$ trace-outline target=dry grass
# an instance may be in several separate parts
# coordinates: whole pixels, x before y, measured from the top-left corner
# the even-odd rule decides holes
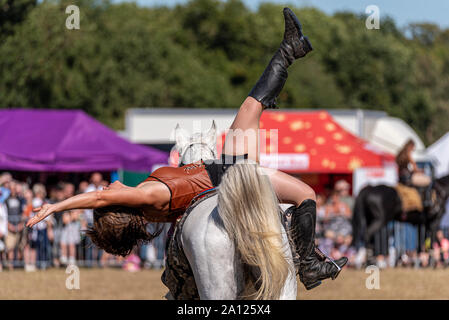
[[[27,273],[23,271],[4,272],[0,273],[0,299],[163,299],[163,297],[168,291],[162,283],[160,279],[161,271],[155,271],[151,270],[132,273],[118,269],[80,269],[80,290],[70,290],[66,289],[66,280],[69,275],[65,273],[65,269],[50,269],[50,270]]]
[[[67,275],[64,269],[52,269],[33,273],[26,273],[22,271],[4,272],[0,273],[0,299],[162,299],[167,290],[160,280],[161,271],[150,270],[132,273],[116,269],[81,269],[80,290],[67,290],[65,286]],[[449,270],[427,270],[394,269],[380,272],[380,290],[368,290],[365,286],[365,282],[368,275],[362,271],[344,270],[336,281],[327,280],[320,286],[310,291],[306,291],[302,285],[299,286],[299,299],[449,299],[449,286],[445,286],[449,281]]]
[[[380,290],[368,290],[365,285],[368,274],[363,271],[348,270],[344,270],[335,281],[327,280],[320,286],[307,292],[301,284],[299,287],[299,299],[342,299],[346,300],[351,299],[372,299],[391,300],[414,299],[449,299],[449,288],[446,284],[449,280],[449,270],[436,270],[428,269],[424,270],[404,269],[390,269],[380,271]]]

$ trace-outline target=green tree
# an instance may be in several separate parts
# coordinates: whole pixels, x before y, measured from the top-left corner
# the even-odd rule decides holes
[[[0,0],[0,43],[5,36],[11,35],[14,31],[14,26],[23,22],[27,16],[30,11],[36,6],[38,0]]]
[[[281,41],[283,33],[282,5],[263,2],[255,12],[250,10],[240,0],[194,0],[172,7],[140,7],[134,3],[115,3],[99,0],[45,0],[38,3],[34,0],[0,0],[0,107],[53,108],[82,109],[113,128],[121,129],[126,109],[150,107],[237,108],[259,77]],[[293,8],[303,24],[304,32],[312,40],[314,51],[289,69],[289,78],[278,100],[281,108],[357,108],[382,110],[407,121],[428,144],[449,130],[447,115],[449,111],[449,31],[432,24],[412,24],[404,30],[399,29],[392,18],[383,17],[381,30],[366,30],[364,15],[345,12],[328,15],[314,8]],[[66,7],[70,4],[79,5],[81,14],[81,30],[65,29]]]

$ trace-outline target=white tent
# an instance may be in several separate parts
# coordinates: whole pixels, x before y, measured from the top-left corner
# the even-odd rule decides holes
[[[446,134],[433,144],[427,148],[427,154],[433,161],[435,168],[435,173],[437,178],[445,176],[449,174],[449,131]]]
[[[396,155],[410,138],[415,142],[416,148],[413,157],[416,161],[424,161],[428,160],[425,154],[426,149],[424,144],[414,130],[405,122],[398,118],[388,116],[385,112],[373,111],[344,111],[332,110],[331,113],[335,120],[341,124],[346,129],[370,142],[373,145],[386,152]]]

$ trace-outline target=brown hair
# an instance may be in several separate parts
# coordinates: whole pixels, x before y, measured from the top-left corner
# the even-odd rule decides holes
[[[93,227],[88,229],[86,233],[91,239],[94,244],[108,253],[115,255],[119,255],[124,257],[130,254],[134,246],[138,244],[150,241],[161,233],[162,229],[158,224],[154,233],[148,232],[146,227],[148,223],[144,218],[140,209],[122,206],[110,206],[99,208],[94,210],[94,223]]]
[[[396,157],[396,162],[399,168],[402,168],[407,167],[408,164],[410,160],[409,155],[409,149],[413,146],[415,146],[415,142],[411,139],[410,138],[399,152]]]

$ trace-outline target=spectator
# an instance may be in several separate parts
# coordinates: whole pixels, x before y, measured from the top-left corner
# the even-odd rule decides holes
[[[7,209],[5,204],[0,202],[0,271],[4,270],[3,269],[3,265],[6,248],[5,243],[5,239],[7,235],[8,231]]]
[[[442,218],[440,224],[440,228],[443,232],[445,238],[449,238],[449,200],[448,200],[445,205],[445,213]]]
[[[6,259],[5,258],[6,247],[5,243],[8,232],[8,217],[7,208],[5,204],[6,199],[9,197],[10,193],[9,186],[10,181],[11,183],[12,177],[10,173],[4,173],[0,175],[0,271],[4,270],[3,269],[3,264]]]
[[[90,180],[91,182],[87,188],[85,192],[89,192],[97,190],[101,190],[103,187],[103,181],[104,181],[101,173],[97,172],[96,172],[91,175],[91,179]]]
[[[86,249],[86,262],[88,267],[92,266],[94,259],[97,263],[101,258],[101,253],[95,245],[91,241],[89,237],[84,237],[84,241],[83,245]],[[85,190],[85,192],[90,192],[104,189],[102,184],[103,178],[101,173],[96,172],[91,175],[90,184]],[[84,212],[84,218],[87,223],[87,227],[89,228],[93,226],[93,210],[87,208]],[[105,262],[106,257],[105,255],[102,262]]]
[[[4,174],[0,175],[0,203],[4,203],[9,196],[10,194],[9,184],[11,183],[12,179],[12,178],[11,174],[7,173],[2,173]]]
[[[356,252],[355,248],[351,246],[352,240],[352,236],[350,235],[342,236],[344,235],[339,234],[336,239],[334,247],[332,254],[332,258],[336,260],[341,258],[341,257],[345,256],[347,257],[349,261],[348,260],[349,265],[353,265],[355,262]]]
[[[436,268],[440,266],[448,267],[447,266],[449,262],[449,239],[445,238],[444,234],[442,230],[438,230],[436,236],[436,240],[433,245],[434,261],[435,265],[433,266]]]
[[[24,228],[24,224],[22,218],[22,210],[25,200],[17,194],[18,189],[16,181],[10,181],[10,193],[9,197],[5,201],[7,209],[8,215],[8,234],[6,237],[6,247],[8,259],[8,269],[13,270],[15,265],[22,257],[22,252],[20,247],[22,232]]]
[[[78,193],[82,193],[86,192],[87,187],[88,189],[89,183],[86,181],[82,181],[79,183],[78,192]]]
[[[340,234],[344,236],[350,235],[352,232],[352,227],[350,221],[351,216],[351,212],[348,205],[340,200],[340,198],[337,192],[333,192],[331,195],[327,205],[326,206],[326,217],[328,221],[327,227],[333,231],[338,235]]]
[[[23,237],[26,241],[24,248],[24,257],[25,271],[29,272],[30,271],[35,271],[36,267],[36,258],[37,232],[36,228],[29,229],[25,227]],[[25,203],[23,211],[23,216],[24,222],[31,218],[34,214],[32,210],[33,210],[33,200],[34,196],[31,190],[27,189],[24,194]]]
[[[140,249],[141,249],[141,256],[144,261],[145,267],[159,269],[163,268],[164,264],[164,259],[166,234],[170,226],[169,224],[164,224],[163,229],[161,236],[155,239],[147,244],[143,244]],[[155,232],[157,226],[154,224],[148,224],[146,229],[150,232]]]
[[[324,253],[329,256],[331,255],[334,247],[335,235],[335,233],[331,230],[326,230],[324,233],[324,238],[319,240],[319,249]]]
[[[81,210],[72,210],[63,214],[63,227],[61,235],[61,258],[60,260],[62,265],[72,265],[76,264],[76,247],[80,242],[80,223],[79,218]]]
[[[102,180],[101,185],[102,188],[104,188],[108,187],[109,183],[108,181],[104,180]]]
[[[5,264],[12,269],[23,261],[25,271],[34,271],[38,268],[45,269],[52,265],[57,267],[62,261],[64,264],[75,263],[81,259],[85,259],[84,249],[89,249],[92,253],[92,244],[87,243],[81,244],[81,229],[85,230],[89,227],[83,210],[74,210],[70,212],[57,214],[55,218],[48,218],[30,229],[24,227],[27,220],[34,216],[33,208],[39,207],[48,202],[60,201],[82,191],[98,190],[108,184],[99,173],[93,173],[90,186],[86,181],[82,181],[77,191],[72,183],[61,182],[50,189],[50,199],[46,200],[46,187],[38,182],[31,191],[28,184],[14,181],[9,173],[2,173],[0,177],[0,271]],[[107,255],[101,256],[94,247],[94,256],[104,264],[115,263],[121,263],[126,260]],[[13,228],[21,232],[12,232],[18,234],[18,240],[15,236],[13,242],[9,231]],[[157,265],[159,265],[163,255],[163,250],[157,250]],[[21,222],[20,227],[15,226],[17,221]],[[7,250],[7,244],[14,250]],[[158,249],[164,245],[157,244]]]
[[[63,227],[62,218],[63,212],[56,212],[52,218],[48,220],[47,226],[48,240],[50,241],[52,262],[55,267],[59,267],[60,263],[60,259],[59,259],[61,255],[60,250],[60,243],[61,235]],[[62,201],[65,199],[65,183],[61,182],[54,186],[51,190],[51,194],[48,203],[54,203]]]
[[[317,194],[316,198],[317,216],[316,230],[317,238],[324,236],[324,229],[326,216],[325,199],[324,195],[320,194]]]
[[[41,269],[45,269],[49,266],[50,254],[50,240],[53,236],[48,234],[52,231],[49,229],[50,223],[50,219],[49,217],[34,226],[35,230],[35,235],[33,239],[36,242],[32,244],[36,248],[37,254],[37,267]],[[45,202],[46,192],[45,188],[42,184],[38,183],[33,186],[34,197],[33,202],[33,208],[41,207]]]
[[[350,185],[347,181],[343,180],[340,180],[336,182],[335,186],[335,190],[339,197],[342,202],[346,203],[350,210],[352,212],[354,205],[355,200],[354,199],[349,193],[350,189]]]
[[[92,174],[91,178],[91,182],[85,190],[84,192],[90,192],[103,189],[103,187],[102,183],[103,179],[101,174],[97,172],[96,172]],[[93,223],[93,210],[89,209],[85,209],[84,212],[87,222],[90,227]]]
[[[63,197],[65,199],[69,198],[73,196],[74,196],[75,192],[75,188],[74,184],[66,182],[67,183],[63,183],[62,187]]]

